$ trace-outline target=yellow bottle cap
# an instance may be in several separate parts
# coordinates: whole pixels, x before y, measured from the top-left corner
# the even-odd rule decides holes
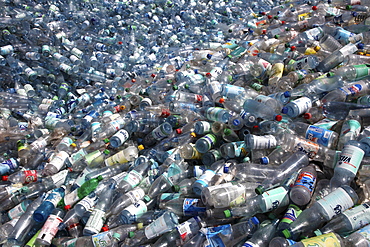
[[[143,145],[139,145],[138,148],[140,151],[144,149],[144,146]]]

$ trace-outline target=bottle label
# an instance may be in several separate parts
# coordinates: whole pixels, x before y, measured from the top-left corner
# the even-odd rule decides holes
[[[14,170],[18,168],[18,162],[13,158],[11,158],[1,163],[3,165],[5,165],[12,170]]]
[[[110,122],[110,125],[116,129],[118,131],[124,123],[123,119],[121,118],[119,118],[114,121]]]
[[[8,195],[10,195],[14,193],[19,190],[19,189],[23,187],[23,184],[22,183],[19,183],[15,184],[10,184],[10,185],[5,187],[5,191],[6,190]]]
[[[327,246],[336,247],[340,247],[341,245],[340,241],[338,239],[334,233],[327,233],[329,234],[324,234],[319,236],[313,237],[306,239],[301,240],[301,242],[303,245],[305,247],[313,246],[318,247],[329,247]]]
[[[200,132],[196,134],[202,134],[207,133],[211,131],[211,124],[209,122],[205,121],[200,121],[195,124],[198,125],[203,126],[199,128],[203,128],[202,130],[204,131],[198,131]]]
[[[306,140],[300,138],[296,138],[295,145],[295,150],[303,152],[307,154],[310,158],[314,158],[317,154],[320,148],[319,144]]]
[[[31,146],[36,149],[40,150],[47,146],[47,142],[46,139],[42,138],[40,139],[38,139],[31,143]]]
[[[345,169],[349,171],[355,175],[357,172],[361,163],[362,159],[364,155],[364,151],[361,149],[355,146],[349,145],[345,145],[343,148],[338,161],[337,162],[335,167]]]
[[[65,181],[68,174],[68,170],[63,170],[61,171],[56,174],[52,176],[51,175],[51,179],[56,186],[56,187],[60,187]]]
[[[112,240],[113,239],[112,234],[110,231],[106,231],[108,232],[103,232],[93,235],[92,238],[93,246],[96,247],[107,247],[112,246],[113,243]]]
[[[318,127],[319,126],[310,125],[307,130],[306,133],[305,138],[309,140],[317,143],[327,147],[330,143],[330,141],[334,132],[333,131]]]
[[[127,140],[129,139],[129,133],[125,130],[123,129],[119,131],[113,136],[118,137],[121,142],[122,143],[123,143]]]
[[[63,220],[59,217],[55,215],[51,214],[46,221],[39,233],[38,238],[40,238],[45,241],[51,244],[51,242],[54,237],[58,231],[59,230],[58,228],[59,224],[63,222]]]
[[[100,150],[95,150],[97,151],[94,151],[85,155],[85,159],[88,164],[90,165],[93,161],[95,159],[101,155],[102,154]]]
[[[245,192],[243,192],[243,193],[230,202],[229,205],[231,207],[236,207],[241,205],[245,203],[247,199],[247,196]]]
[[[294,205],[289,205],[289,206],[285,214],[281,220],[281,222],[284,222],[290,224],[295,221],[302,211],[300,208]]]
[[[133,190],[126,193],[126,195],[130,200],[132,203],[136,203],[137,202],[143,198],[145,194],[144,190],[140,188]]]
[[[311,194],[312,195],[314,188],[316,180],[316,178],[312,173],[308,172],[300,172],[295,182],[294,187],[296,186],[300,186],[306,188]]]
[[[160,197],[159,201],[163,203],[167,202],[171,200],[180,198],[181,194],[179,193],[162,193],[160,196]]]
[[[147,212],[147,205],[141,200],[140,200],[136,203],[134,203],[124,209],[130,213],[132,217],[131,221],[135,221],[134,222],[139,218],[145,213]]]
[[[192,232],[190,227],[191,223],[187,221],[184,222],[178,226],[176,227],[178,231],[182,241],[184,242],[188,240],[189,238],[190,240],[190,236]]]
[[[211,107],[207,109],[206,114],[207,119],[211,120],[212,121],[221,121],[222,119],[223,114],[225,113],[225,109],[220,107]]]
[[[105,220],[106,220],[105,216],[105,212],[99,209],[95,208],[92,213],[88,220],[84,229],[86,229],[92,232],[94,232],[99,233],[104,224]]]
[[[77,189],[73,190],[70,194],[69,192],[68,194],[64,196],[64,201],[65,205],[71,205],[71,206],[79,200],[78,196],[78,192],[76,191],[79,189]]]
[[[370,223],[370,217],[369,213],[370,209],[370,205],[366,203],[363,204],[358,206],[357,206],[349,210],[344,211],[343,214],[351,225],[351,229],[359,229]]]
[[[123,180],[129,183],[132,187],[133,188],[138,185],[143,178],[143,176],[141,174],[134,170],[130,171],[127,175],[127,176],[124,177]]]
[[[184,216],[193,216],[200,215],[198,214],[206,211],[206,209],[205,207],[201,207],[199,206],[200,202],[200,199],[198,199],[186,198],[183,203],[183,212]]]
[[[370,241],[370,225],[366,225],[368,226],[363,227],[360,229],[356,231],[356,232],[361,234],[366,240]]]
[[[19,217],[23,214],[25,213],[26,209],[26,207],[24,207],[23,203],[21,203],[19,204],[10,210],[8,211],[8,215],[11,220]]]
[[[360,133],[361,129],[361,125],[357,120],[351,119],[352,120],[345,121],[342,126],[341,131],[340,137],[344,136],[350,136],[357,137]]]
[[[277,142],[276,138],[272,135],[268,135],[260,136],[254,135],[253,138],[253,149],[270,149],[276,147],[277,143]]]
[[[288,191],[283,187],[278,187],[267,191],[262,194],[262,198],[263,198],[265,204],[266,212],[271,211],[274,209],[278,208],[280,204],[284,199],[287,195]]]
[[[87,211],[94,207],[96,204],[98,197],[96,196],[91,197],[87,196],[82,199],[82,200],[78,202],[78,205],[80,205],[86,209],[86,211]],[[64,203],[67,205],[68,205],[70,204]],[[77,191],[76,189],[75,191]]]
[[[24,172],[25,180],[25,184],[31,183],[32,182],[36,182],[38,177],[37,176],[37,171],[35,170],[25,170]]]
[[[168,227],[163,214],[162,216],[158,218],[150,224],[145,228],[145,236],[149,239],[155,238],[155,237],[160,235],[165,232],[168,231]]]
[[[354,78],[358,79],[368,76],[370,73],[370,67],[369,69],[368,65],[364,64],[362,65],[353,65],[353,66],[356,70],[356,77]]]
[[[353,206],[353,202],[351,198],[348,194],[344,189],[339,187],[339,188],[335,190],[326,196],[316,202],[323,208],[323,209],[326,213],[330,219],[337,215],[341,213],[345,210]]]
[[[84,156],[88,154],[87,153],[84,149],[80,149],[80,150],[76,152],[71,155],[71,160],[72,164],[73,164],[84,157]]]
[[[310,108],[312,107],[312,102],[310,98],[306,97],[302,97],[297,99],[291,102],[296,105],[298,109],[298,115],[300,115],[304,113]]]
[[[209,149],[210,149],[215,145],[217,140],[215,135],[211,134],[206,134],[208,135],[203,136],[201,139],[205,140],[208,145]]]
[[[50,202],[51,203],[56,207],[59,202],[62,198],[62,195],[58,192],[52,192],[52,194],[51,192],[45,200],[46,201]]]
[[[360,83],[356,83],[354,84],[350,84],[350,86],[348,87],[343,87],[339,89],[346,94],[348,96],[356,96],[362,93],[362,90],[364,90],[363,84],[362,86]]]
[[[192,154],[191,159],[200,159],[202,158],[202,154],[196,149],[194,144],[190,143],[190,146],[191,144],[193,150]]]
[[[111,166],[119,163],[124,164],[122,163],[127,163],[128,161],[125,156],[123,151],[125,150],[123,150],[106,159],[105,162],[106,166]]]

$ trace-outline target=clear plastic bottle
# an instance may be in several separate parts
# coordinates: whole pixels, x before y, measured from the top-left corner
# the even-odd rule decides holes
[[[50,245],[52,240],[55,236],[59,229],[59,225],[62,221],[63,216],[64,218],[65,213],[62,209],[55,208],[49,216],[45,223],[41,229],[36,240],[36,243],[43,245]]]
[[[57,188],[52,191],[42,203],[33,213],[33,219],[37,222],[42,223],[40,222],[44,222],[48,219],[47,218],[57,206],[57,204],[61,201],[65,194],[65,191],[66,187],[64,186],[59,187],[61,188]]]
[[[115,215],[119,213],[120,211],[134,203],[136,203],[140,200],[144,198],[145,193],[143,189],[141,188],[137,188],[135,189],[130,191],[124,194],[122,192],[119,197],[115,199],[113,203],[110,207],[107,213],[107,215]]]
[[[291,223],[289,228],[282,231],[283,236],[295,240],[299,239],[312,231],[316,230],[320,225],[328,221],[345,210],[351,207],[358,202],[358,196],[354,190],[348,185],[344,185],[334,190],[323,198],[313,203],[311,207],[304,210],[302,212],[295,221]]]
[[[311,199],[313,192],[315,188],[317,175],[316,169],[314,165],[311,164],[301,169],[296,180],[293,185],[289,193],[290,198],[293,203],[299,206],[307,205]]]
[[[330,55],[320,62],[316,68],[318,71],[327,72],[335,67],[344,61],[345,57],[357,51],[358,49],[355,44],[350,43],[335,51]]]
[[[271,239],[274,237],[279,220],[277,219],[276,219],[264,226],[259,228],[253,235],[253,236],[244,243],[243,246],[248,247],[260,246],[261,247],[267,247]]]

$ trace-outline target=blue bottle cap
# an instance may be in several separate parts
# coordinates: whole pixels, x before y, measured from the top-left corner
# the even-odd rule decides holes
[[[230,172],[229,171],[229,166],[224,166],[223,172],[226,173]]]
[[[284,114],[286,114],[288,112],[288,108],[287,107],[283,107],[281,112]]]
[[[257,217],[252,217],[251,219],[252,223],[256,225],[260,223],[260,222]]]
[[[212,58],[212,54],[208,54],[206,55],[207,59],[211,59]]]
[[[357,46],[358,49],[364,49],[364,44],[363,43],[359,43]]]
[[[268,164],[269,162],[269,161],[268,157],[261,157],[260,159],[260,163],[263,164]]]
[[[291,95],[290,91],[286,91],[286,93],[285,91],[283,95],[285,95],[283,96],[287,98],[291,97]]]

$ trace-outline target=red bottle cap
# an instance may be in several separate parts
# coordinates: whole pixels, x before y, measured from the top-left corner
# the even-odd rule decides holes
[[[8,176],[2,176],[2,181],[8,181]]]
[[[316,11],[317,9],[318,11],[318,7],[316,6],[312,6],[312,10]]]
[[[179,134],[183,133],[182,132],[182,131],[179,127],[177,130],[176,128],[176,133]]]
[[[281,121],[282,120],[282,116],[280,115],[276,115],[275,118],[276,121]]]
[[[312,114],[310,113],[304,113],[303,118],[306,119],[311,119],[312,118]]]
[[[222,97],[219,101],[219,103],[223,104],[225,101],[224,97],[223,99]]]
[[[64,209],[68,211],[69,210],[71,209],[71,205],[67,205],[63,207],[65,208]]]

